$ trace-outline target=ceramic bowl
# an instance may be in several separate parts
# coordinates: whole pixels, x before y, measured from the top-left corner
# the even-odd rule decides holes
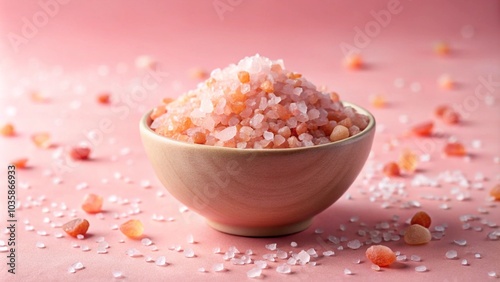
[[[305,230],[311,223],[313,217],[327,208],[340,198],[351,185],[361,170],[370,152],[375,132],[375,119],[368,111],[352,104],[343,103],[370,117],[369,125],[361,133],[343,140],[326,144],[302,148],[278,149],[238,149],[186,143],[161,136],[150,129],[150,112],[146,113],[140,122],[140,132],[146,153],[159,180],[174,197],[192,210],[206,218],[208,224],[219,231],[242,236],[276,236],[289,234]]]

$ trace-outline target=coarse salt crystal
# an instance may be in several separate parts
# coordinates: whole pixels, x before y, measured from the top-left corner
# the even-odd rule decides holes
[[[353,275],[353,272],[349,269],[345,268],[343,272],[344,272],[345,275]]]
[[[159,256],[155,261],[155,265],[160,266],[166,266],[167,264],[166,257],[164,256]]]
[[[291,272],[291,267],[287,264],[281,264],[276,267],[276,272],[283,274],[290,274]]]
[[[216,272],[220,272],[225,270],[224,265],[223,263],[217,263],[213,266],[213,270]]]
[[[255,267],[251,269],[247,272],[247,277],[252,278],[260,277],[262,272],[262,269],[259,267]]]
[[[426,272],[428,270],[427,267],[422,265],[423,266],[419,266],[415,267],[415,271],[418,272]]]
[[[185,257],[190,258],[195,257],[195,254],[193,250],[189,248],[185,248],[183,252]]]
[[[451,259],[455,259],[459,256],[458,255],[457,251],[453,250],[448,250],[450,251],[447,251],[445,255],[447,257],[445,258]]]

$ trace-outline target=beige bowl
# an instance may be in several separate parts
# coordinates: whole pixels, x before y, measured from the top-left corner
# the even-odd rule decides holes
[[[278,236],[302,231],[310,225],[313,217],[330,206],[343,195],[358,175],[366,160],[371,148],[375,131],[375,119],[369,112],[352,104],[344,103],[369,116],[370,120],[367,128],[357,135],[337,142],[305,148],[281,149],[237,149],[185,143],[157,135],[149,126],[152,122],[147,112],[140,122],[140,131],[144,147],[158,178],[172,195],[192,210],[205,217],[209,225],[218,230],[227,233],[246,236]]]

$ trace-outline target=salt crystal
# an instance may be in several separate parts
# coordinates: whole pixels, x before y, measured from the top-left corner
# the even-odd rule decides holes
[[[214,254],[218,254],[221,253],[221,248],[220,247],[216,247],[212,249],[212,251]]]
[[[68,268],[68,272],[71,273],[76,273],[76,271],[72,266]]]
[[[420,262],[421,260],[421,258],[419,256],[415,255],[411,255],[410,258],[411,262],[412,261]]]
[[[276,256],[277,254],[277,258],[282,259],[287,259],[288,257],[288,253],[282,250],[278,250]]]
[[[281,264],[276,267],[276,272],[283,274],[290,274],[291,272],[291,267],[287,264]]]
[[[467,260],[468,259],[464,259],[461,261],[461,265],[466,266],[470,265],[469,264]]]
[[[122,272],[120,271],[112,271],[112,273],[113,277],[119,279],[119,278],[123,278],[124,277]]]
[[[84,235],[80,234],[79,234],[75,237],[79,240],[83,240],[84,239]]]
[[[465,239],[462,239],[458,240],[454,240],[454,243],[460,246],[464,246],[468,243],[467,242]]]
[[[267,267],[267,262],[262,260],[257,260],[253,262],[255,263],[254,264],[258,267],[262,269],[266,269]]]
[[[428,270],[427,267],[422,265],[423,266],[419,266],[415,267],[415,271],[418,272],[426,272]]]
[[[147,238],[143,238],[142,240],[141,238],[141,244],[145,246],[149,246],[153,243],[151,239]]]
[[[189,234],[187,237],[187,242],[190,244],[194,244],[195,242],[194,238],[192,234]]]
[[[262,269],[259,267],[255,267],[251,269],[247,272],[247,277],[252,278],[260,277],[262,272]]]
[[[267,244],[266,243],[265,248],[272,251],[276,250],[277,244],[275,243],[271,243],[273,244]]]
[[[224,264],[222,263],[217,263],[213,266],[213,270],[216,272],[219,272],[224,271],[225,267],[224,269]]]
[[[483,256],[479,253],[475,253],[474,257],[477,259],[481,259],[482,257]]]
[[[488,274],[489,277],[492,277],[497,278],[498,276],[496,272],[494,271],[489,271]]]
[[[76,270],[80,270],[84,268],[84,265],[80,262],[78,262],[74,264],[73,265],[72,267]]]
[[[316,228],[314,232],[316,234],[322,234],[324,232],[323,229],[319,228]]]
[[[36,247],[40,249],[43,249],[47,246],[42,242],[37,242],[36,245]]]
[[[295,242],[293,240],[290,244],[290,246],[295,248],[296,247],[299,245]]]
[[[183,252],[185,257],[190,258],[195,257],[195,254],[193,250],[189,248],[186,248]]]
[[[304,265],[310,261],[310,254],[303,250],[302,249],[296,257],[300,264]]]
[[[135,249],[136,248],[131,248],[126,251],[126,254],[131,257],[138,257],[142,256],[142,255],[139,250]]]
[[[397,255],[396,260],[399,261],[405,261],[407,260],[407,256],[405,255]]]
[[[205,273],[206,271],[207,270],[203,267],[199,267],[201,268],[198,268],[198,272]]]
[[[447,257],[445,258],[452,259],[456,259],[458,256],[457,251],[453,250],[448,250],[450,251],[447,251],[445,255]]]
[[[372,270],[379,271],[381,270],[380,266],[376,265],[377,264],[372,264],[371,267]]]
[[[322,253],[324,257],[325,255],[326,257],[335,255],[335,252],[330,250],[329,251],[325,251]]]
[[[158,266],[166,266],[167,264],[167,262],[165,256],[160,256],[155,260],[155,264]]]
[[[348,247],[352,249],[359,249],[362,245],[362,243],[358,240],[357,239],[355,240],[350,241],[347,243],[347,247]]]
[[[345,268],[343,272],[344,272],[345,275],[353,275],[353,272],[349,269]]]

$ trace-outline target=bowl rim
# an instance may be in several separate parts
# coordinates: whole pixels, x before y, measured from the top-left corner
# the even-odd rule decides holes
[[[150,128],[151,121],[150,116],[152,109],[146,112],[142,117],[139,124],[140,130],[142,134],[146,134],[151,137],[159,141],[159,142],[170,143],[177,146],[196,148],[202,150],[212,150],[224,152],[249,152],[251,153],[262,152],[274,154],[275,153],[288,153],[316,149],[321,149],[345,145],[359,140],[366,137],[369,133],[375,129],[376,122],[374,116],[369,111],[362,107],[349,102],[341,101],[344,107],[349,106],[355,109],[356,111],[369,117],[369,122],[366,128],[356,135],[337,141],[313,146],[292,148],[276,148],[266,149],[244,148],[246,149],[227,147],[206,145],[200,144],[188,143],[157,134],[154,130]]]

